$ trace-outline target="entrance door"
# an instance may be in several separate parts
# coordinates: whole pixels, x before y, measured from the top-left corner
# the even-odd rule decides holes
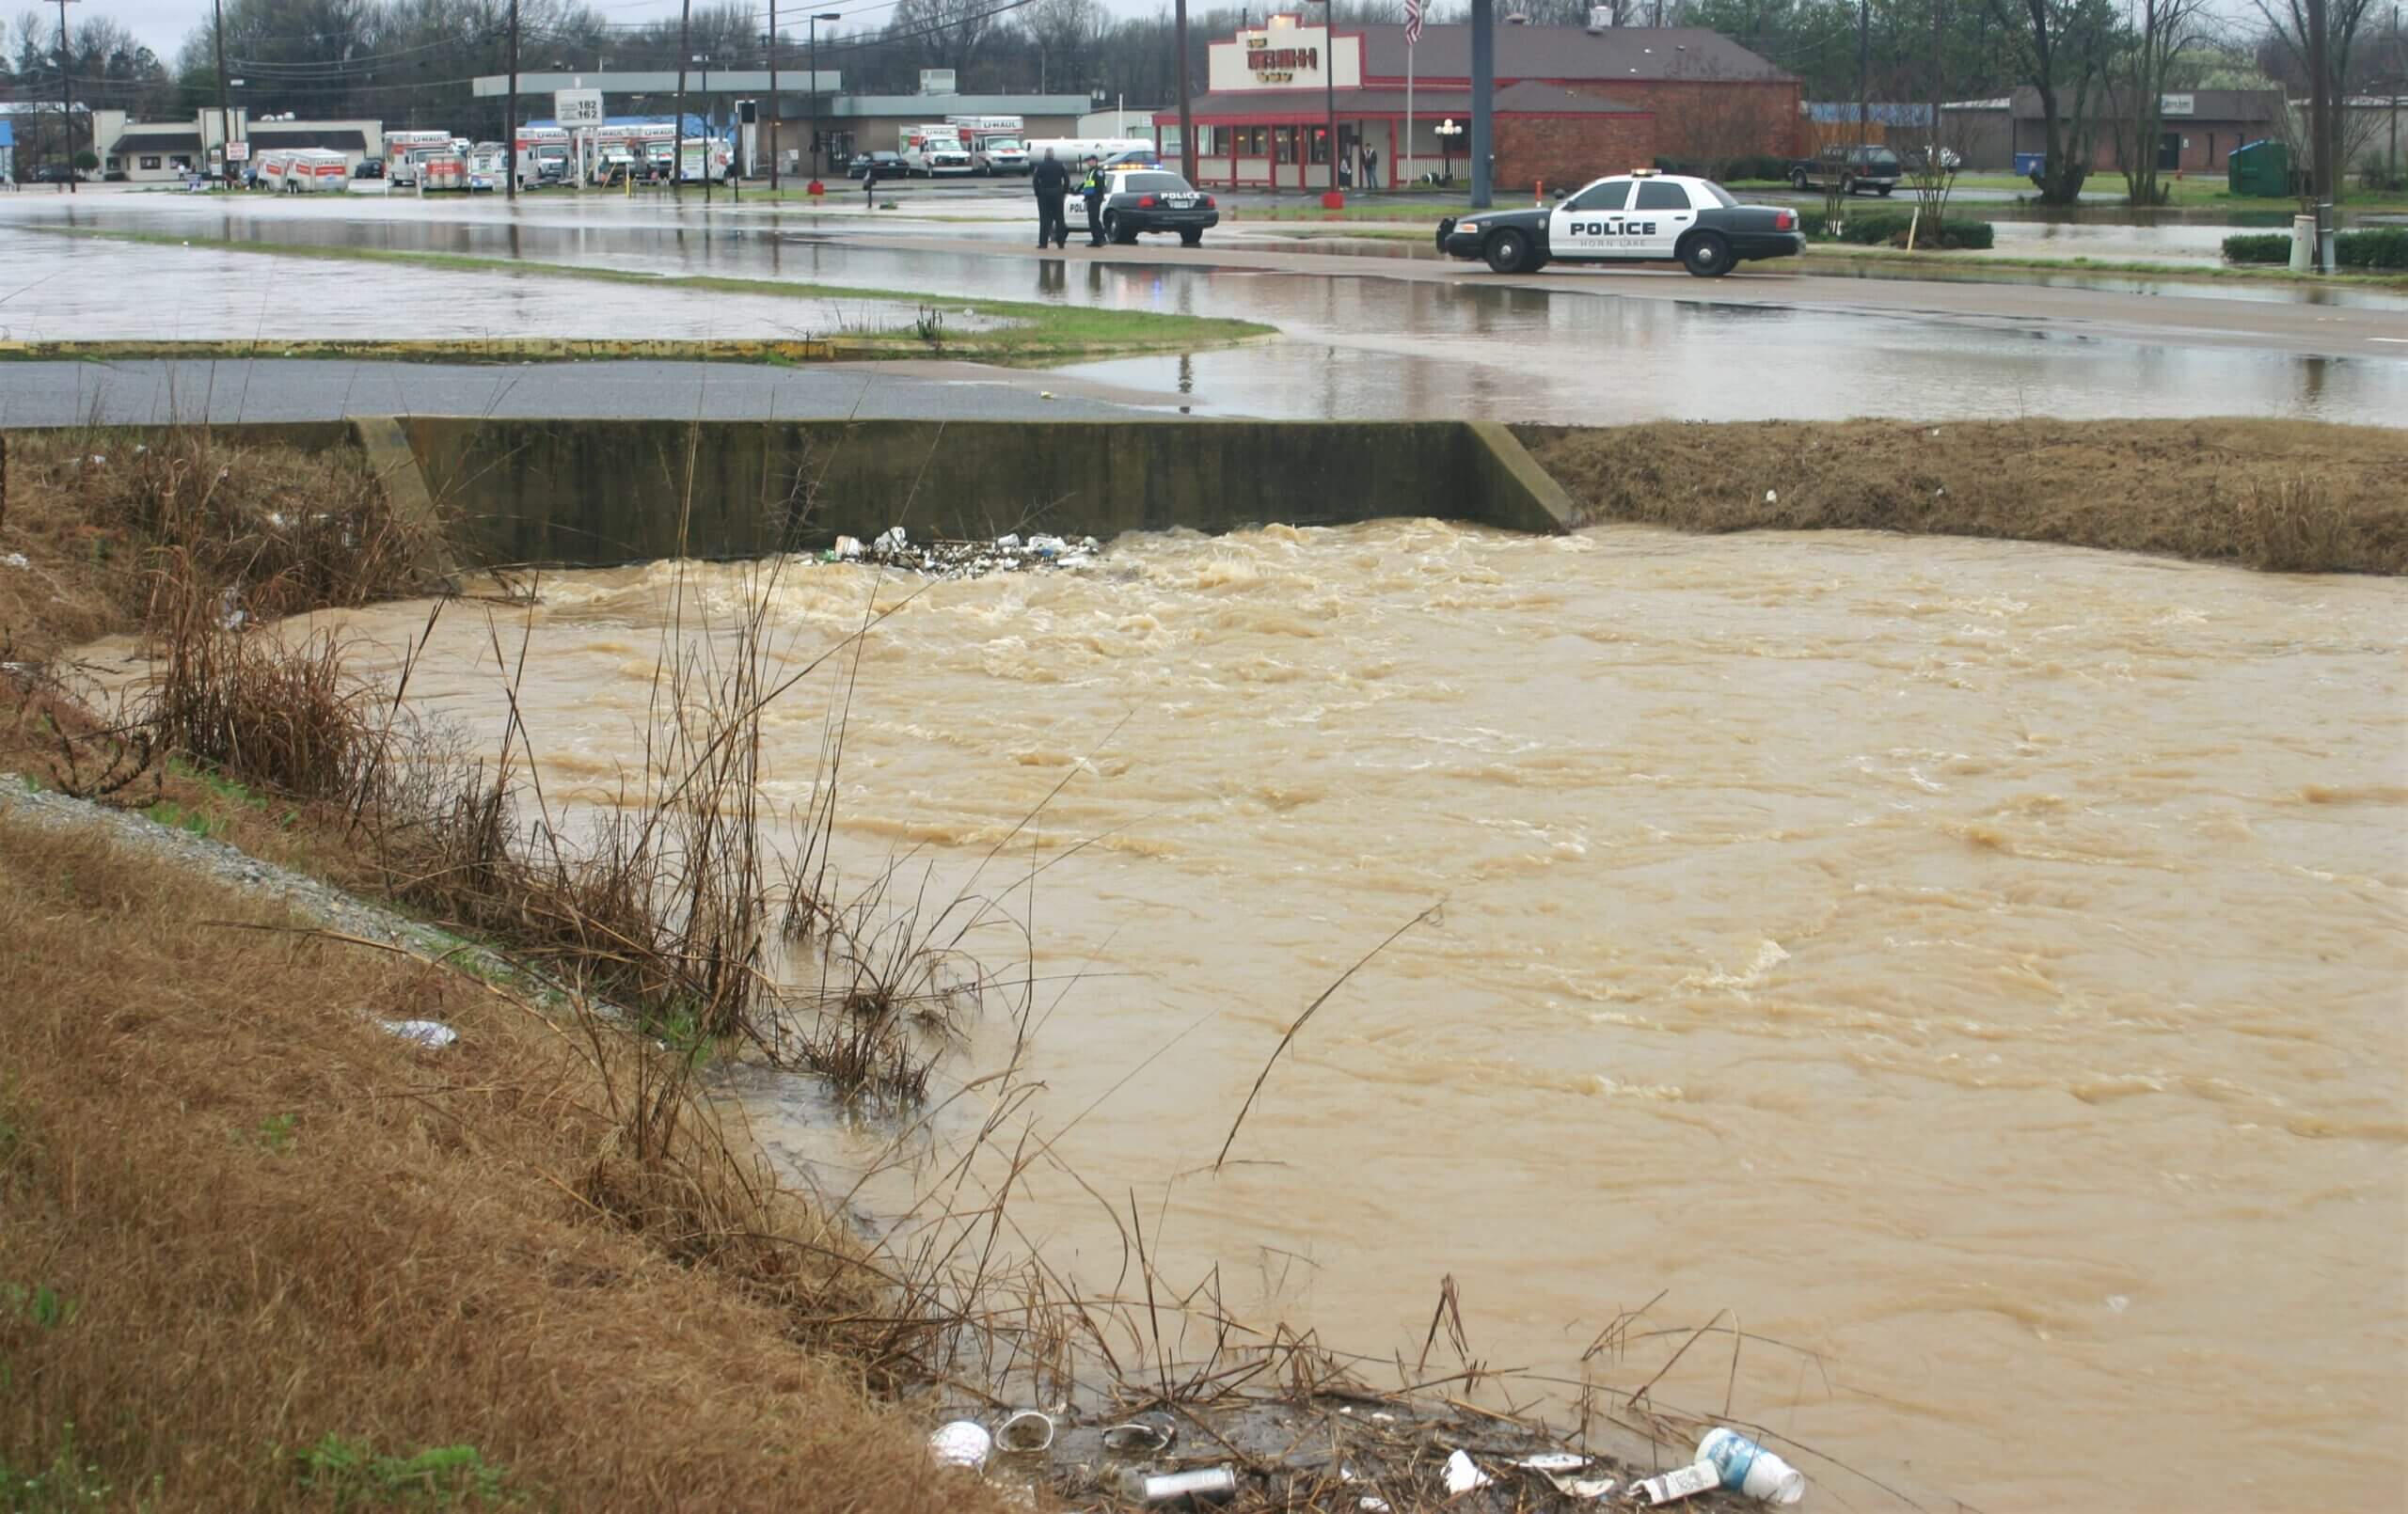
[[[1634,233],[1640,257],[1667,260],[1673,258],[1678,241],[1693,225],[1695,217],[1685,184],[1658,179],[1639,180],[1637,197],[1626,222]]]
[[[1549,244],[1558,256],[1607,256],[1625,251],[1622,221],[1633,181],[1624,178],[1601,181],[1556,206],[1549,222]]]
[[[2179,170],[2182,138],[2178,133],[2167,132],[2161,134],[2158,150],[2156,166],[2162,171]]]

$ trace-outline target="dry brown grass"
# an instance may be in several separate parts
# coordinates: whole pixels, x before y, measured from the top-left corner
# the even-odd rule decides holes
[[[1590,521],[1635,521],[1708,532],[1763,529],[1857,528],[2014,539],[2157,553],[2277,571],[2408,572],[2408,433],[2293,420],[2075,421],[2037,420],[1926,424],[1890,421],[1654,424],[1619,428],[1515,427],[1535,459],[1567,489]]]
[[[934,1472],[913,1428],[870,1407],[853,1368],[800,1346],[877,1308],[848,1240],[751,1184],[695,1118],[679,1077],[641,1043],[537,1015],[461,976],[310,935],[228,926],[278,923],[261,905],[156,860],[0,818],[0,934],[14,959],[10,1014],[0,1017],[1,1282],[55,1301],[47,1327],[23,1301],[0,1323],[0,1458],[22,1476],[48,1467],[71,1437],[79,1479],[165,1508],[327,1508],[334,1501],[303,1486],[294,1454],[331,1434],[395,1455],[467,1443],[538,1506],[917,1510],[988,1506],[989,1495]],[[360,1011],[444,1017],[464,1038],[439,1053],[383,1034]]]

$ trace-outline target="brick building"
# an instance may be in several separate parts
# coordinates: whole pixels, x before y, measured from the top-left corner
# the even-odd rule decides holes
[[[1707,166],[1755,153],[1792,155],[1799,132],[1799,81],[1719,34],[1696,28],[1571,28],[1506,24],[1495,30],[1494,178],[1499,189],[1538,181],[1574,183],[1663,157]],[[1278,15],[1208,47],[1208,93],[1190,103],[1198,131],[1198,174],[1208,184],[1327,187],[1332,174],[1326,120],[1327,94],[1335,87],[1340,182],[1360,182],[1364,151],[1377,152],[1379,183],[1391,183],[1426,172],[1467,173],[1470,28],[1432,24],[1409,54],[1402,25],[1339,26],[1334,34],[1293,16]],[[1175,109],[1154,115],[1156,128],[1177,128]],[[1413,76],[1411,120],[1405,118],[1408,67]]]
[[[2235,147],[2281,134],[2279,120],[2285,103],[2279,90],[2200,89],[2162,95],[2159,140],[2133,150],[2154,151],[2161,171],[2223,173]],[[1942,140],[1960,153],[1969,167],[2009,168],[2046,150],[2046,122],[2036,88],[2022,86],[2010,96],[1942,105]],[[2123,111],[2119,96],[2111,93],[2104,103],[2094,104],[2090,124],[2094,171],[2116,171],[2123,166],[2117,118]]]

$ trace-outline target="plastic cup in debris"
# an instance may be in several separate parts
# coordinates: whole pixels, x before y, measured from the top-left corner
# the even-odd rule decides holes
[[[904,528],[898,525],[890,528],[877,537],[872,544],[877,551],[889,553],[898,551],[908,545],[908,537]]]
[[[1633,1485],[1634,1493],[1643,1506],[1657,1506],[1680,1501],[1720,1487],[1720,1472],[1712,1462],[1700,1462],[1658,1476],[1642,1480]]]
[[[1020,547],[1022,540],[1017,533],[1007,533],[995,539],[993,545],[999,549],[1008,550]]]
[[[1458,1448],[1450,1454],[1444,1467],[1444,1483],[1449,1495],[1458,1495],[1487,1485],[1493,1480],[1477,1466],[1466,1452]]]
[[[457,1042],[458,1034],[452,1028],[438,1021],[420,1019],[381,1021],[382,1028],[390,1033],[430,1049],[441,1049]]]
[[[1705,1436],[1699,1446],[1700,1463],[1711,1463],[1719,1471],[1721,1488],[1741,1492],[1753,1500],[1782,1506],[1795,1505],[1804,1497],[1805,1478],[1780,1457],[1730,1427],[1717,1427]]]
[[[1166,1414],[1146,1414],[1108,1427],[1102,1433],[1102,1442],[1107,1449],[1127,1454],[1149,1454],[1167,1450],[1177,1440],[1177,1426]]]
[[[839,534],[836,538],[832,549],[833,559],[840,560],[851,560],[859,559],[863,554],[863,548],[860,539],[851,536]]]
[[[992,1450],[992,1440],[988,1431],[976,1422],[964,1420],[948,1423],[932,1433],[929,1439],[931,1453],[940,1464],[966,1467],[974,1470],[983,1468]]]
[[[1119,1482],[1121,1496],[1148,1504],[1166,1504],[1184,1498],[1201,1501],[1233,1498],[1238,1489],[1235,1470],[1226,1466],[1174,1473],[1149,1473],[1133,1469],[1122,1474]]]
[[[1020,1453],[1042,1451],[1051,1447],[1055,1436],[1055,1422],[1048,1415],[1037,1410],[1024,1410],[1013,1413],[1004,1421],[995,1433],[995,1443],[1006,1452]]]

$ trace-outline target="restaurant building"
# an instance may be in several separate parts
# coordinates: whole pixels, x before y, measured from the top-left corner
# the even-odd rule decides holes
[[[1275,15],[1208,47],[1208,92],[1189,106],[1198,133],[1198,175],[1206,183],[1299,189],[1331,187],[1326,97],[1335,93],[1339,181],[1361,184],[1364,150],[1377,153],[1377,182],[1386,186],[1427,173],[1465,175],[1471,95],[1469,26],[1431,24],[1410,50],[1402,24],[1322,26],[1291,15]],[[1713,32],[1698,28],[1568,27],[1505,24],[1495,30],[1494,181],[1500,188],[1539,181],[1573,183],[1664,157],[1689,164],[1762,153],[1793,155],[1800,134],[1799,82],[1759,56]],[[1165,109],[1152,118],[1158,130],[1175,134],[1179,114]],[[1411,119],[1407,119],[1408,68],[1412,74]]]

